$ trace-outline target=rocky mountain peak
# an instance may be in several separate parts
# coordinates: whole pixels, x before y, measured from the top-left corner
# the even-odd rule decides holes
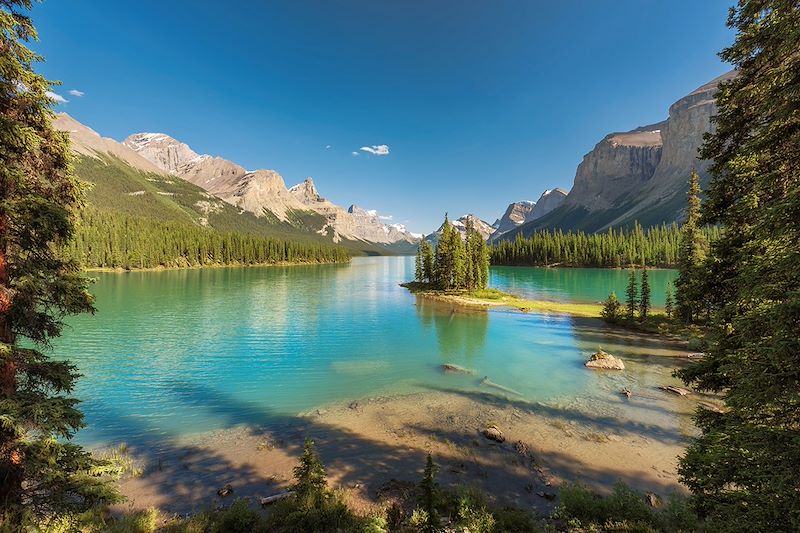
[[[495,241],[503,234],[514,229],[526,223],[539,218],[547,214],[555,209],[562,204],[569,193],[559,188],[545,190],[536,202],[528,201],[515,202],[509,205],[504,214],[493,227],[497,229],[491,236],[490,241]]]
[[[322,201],[314,182],[311,177],[307,177],[304,181],[291,187],[289,191],[297,196],[306,203],[309,202],[315,202]]]
[[[210,156],[201,156],[195,152],[187,145],[163,133],[136,133],[126,138],[122,144],[130,148],[159,167],[173,174],[179,174],[184,166],[188,163],[193,163]]]

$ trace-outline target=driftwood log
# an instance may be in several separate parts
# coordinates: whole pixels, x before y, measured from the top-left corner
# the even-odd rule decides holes
[[[294,491],[288,490],[290,491],[285,491],[271,496],[265,497],[260,499],[261,506],[267,506],[276,502],[284,499],[289,497],[294,494]]]
[[[673,386],[669,385],[670,386],[660,386],[659,389],[668,392],[682,396],[687,396],[691,394],[690,390],[680,387]]]

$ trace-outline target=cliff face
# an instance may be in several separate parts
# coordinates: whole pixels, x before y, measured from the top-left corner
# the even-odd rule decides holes
[[[591,210],[609,209],[619,200],[643,184],[652,177],[660,161],[662,152],[662,141],[661,132],[664,122],[628,132],[610,134],[597,144],[592,151],[586,154],[577,169],[572,190],[566,200],[566,206],[579,206]]]
[[[311,177],[288,190],[281,175],[273,170],[258,170],[250,172],[230,161],[217,157],[196,154],[188,145],[162,133],[140,133],[129,136],[123,144],[163,171],[183,178],[234,205],[257,216],[271,215],[283,222],[302,225],[306,228],[329,236],[336,242],[347,240],[387,245],[417,243],[420,237],[409,232],[401,225],[383,224],[376,213],[363,211],[367,215],[349,212],[321,197]],[[308,212],[317,217],[310,228],[304,226],[309,222],[303,220]]]
[[[489,237],[489,241],[492,242],[499,240],[502,235],[526,223],[537,219],[549,213],[561,205],[567,197],[568,193],[560,188],[549,190],[543,192],[538,201],[534,202],[529,201],[517,202],[510,204],[501,218],[493,225],[495,232]]]
[[[524,223],[536,204],[535,202],[529,201],[523,201],[521,202],[515,202],[510,204],[498,222],[493,225],[496,230],[496,234],[501,234],[511,230]]]
[[[680,221],[685,205],[685,195],[689,174],[695,168],[703,180],[707,179],[708,162],[698,160],[698,150],[703,141],[703,135],[712,129],[711,118],[716,112],[714,97],[719,83],[735,76],[733,71],[711,81],[683,97],[670,106],[667,120],[627,132],[608,135],[586,154],[577,169],[573,187],[563,204],[548,214],[504,234],[502,239],[513,239],[518,232],[528,236],[536,230],[546,228],[576,229],[588,231],[601,231],[610,227],[629,226],[636,220],[644,226]]]
[[[525,222],[535,220],[549,213],[558,207],[564,202],[569,193],[559,188],[549,190],[545,190],[536,202],[531,211],[526,218]]]

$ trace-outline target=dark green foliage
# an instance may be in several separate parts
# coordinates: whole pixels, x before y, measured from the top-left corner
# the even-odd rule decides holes
[[[66,521],[96,504],[118,501],[118,493],[108,481],[117,471],[108,463],[97,460],[70,440],[83,423],[83,415],[77,408],[78,401],[70,396],[78,376],[75,365],[51,359],[40,351],[61,333],[64,316],[93,311],[92,299],[78,265],[61,252],[74,233],[74,211],[81,206],[83,187],[73,175],[67,135],[53,130],[49,96],[50,84],[32,69],[38,58],[26,45],[38,36],[28,16],[32,2],[25,0],[6,0],[0,3],[0,196],[0,530],[31,530],[49,520]]]
[[[180,222],[155,220],[151,218],[123,215],[87,208],[82,213],[76,232],[66,249],[73,259],[90,268],[120,268],[127,269],[142,268],[240,264],[302,263],[348,262],[349,253],[341,247],[310,242],[280,240],[246,233],[219,233],[211,229]]]
[[[629,320],[633,320],[639,305],[639,292],[637,282],[636,269],[630,269],[629,278],[626,290],[626,318]]]
[[[303,453],[300,459],[300,464],[294,468],[294,472],[295,482],[292,488],[298,501],[305,505],[311,506],[318,505],[324,497],[327,485],[326,474],[319,457],[314,450],[314,442],[309,438],[305,438]]]
[[[426,459],[426,465],[423,473],[423,477],[419,485],[420,492],[419,499],[419,503],[423,511],[427,512],[427,520],[423,530],[426,532],[432,532],[437,530],[439,526],[439,515],[437,509],[439,503],[440,497],[438,482],[436,480],[436,475],[439,469],[434,463],[430,452]]]
[[[423,240],[420,245],[423,281],[430,283],[432,281],[434,274],[434,262],[433,248],[430,242]]]
[[[430,243],[422,242],[418,253],[423,275],[429,270],[433,273],[430,282],[437,288],[443,290],[473,290],[485,288],[488,282],[489,270],[489,262],[488,247],[483,239],[473,226],[471,220],[467,221],[466,236],[466,242],[445,216],[442,231],[434,253],[429,252]]]
[[[662,267],[674,267],[678,261],[680,231],[676,225],[654,227],[645,231],[638,224],[632,229],[610,229],[606,232],[593,234],[544,230],[538,231],[528,238],[517,237],[515,241],[501,241],[490,248],[491,265],[528,266],[544,266],[553,265],[575,267],[621,267],[642,262],[647,266]],[[712,227],[701,233],[711,240],[720,232],[717,228]]]
[[[690,176],[687,198],[686,220],[681,229],[677,268],[678,267],[679,275],[675,282],[677,306],[677,316],[686,324],[692,323],[697,317],[701,309],[704,297],[701,287],[703,274],[702,265],[706,252],[707,242],[700,228],[700,190],[699,177],[694,170]]]
[[[601,313],[601,317],[607,322],[612,323],[618,323],[624,316],[622,303],[617,298],[615,292],[612,292],[604,303]]]
[[[717,97],[718,113],[713,134],[707,136],[700,156],[711,161],[712,178],[702,210],[704,223],[723,225],[724,231],[712,247],[700,288],[711,311],[706,356],[679,374],[697,389],[722,393],[727,407],[725,413],[699,412],[696,420],[702,432],[681,459],[679,473],[693,494],[694,508],[707,518],[715,531],[800,531],[800,303],[800,119],[798,91],[800,84],[800,8],[796,1],[743,0],[730,12],[728,24],[738,32],[734,43],[720,55],[738,69],[737,77],[720,85]]]
[[[685,499],[675,494],[670,495],[667,503],[662,509],[656,510],[647,503],[644,495],[630,488],[621,482],[614,484],[613,493],[606,498],[579,484],[566,484],[559,490],[559,505],[554,513],[555,517],[566,521],[571,524],[592,530],[600,528],[604,531],[615,532],[663,532],[667,533],[692,532],[702,530],[696,515],[689,510]]]
[[[674,305],[671,286],[669,286],[666,291],[665,298],[665,313],[667,318],[671,318],[673,314],[673,307]]]
[[[648,279],[647,268],[643,266],[641,274],[641,282],[639,308],[639,319],[642,321],[646,320],[649,314],[651,307],[651,290]]]
[[[234,502],[228,510],[221,515],[214,525],[212,531],[215,533],[252,533],[266,530],[260,527],[261,517],[258,512],[250,508],[247,500],[239,499]]]

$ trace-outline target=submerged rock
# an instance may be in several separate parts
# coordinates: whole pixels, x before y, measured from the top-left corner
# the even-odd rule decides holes
[[[615,357],[600,349],[599,351],[591,355],[590,359],[584,365],[589,368],[602,369],[624,370],[625,368],[624,364],[621,359]]]
[[[519,396],[522,396],[522,394],[515,390],[496,383],[492,381],[486,376],[479,381],[480,385],[489,387],[508,393]]]
[[[682,396],[687,396],[691,394],[690,390],[680,387],[670,385],[668,386],[660,386],[659,389],[668,392]]]
[[[441,368],[444,373],[452,373],[459,374],[474,375],[476,371],[466,368],[462,367],[458,365],[446,363],[441,365]]]
[[[482,432],[483,436],[488,439],[496,442],[501,443],[505,441],[505,437],[496,425],[492,425],[485,428]]]

